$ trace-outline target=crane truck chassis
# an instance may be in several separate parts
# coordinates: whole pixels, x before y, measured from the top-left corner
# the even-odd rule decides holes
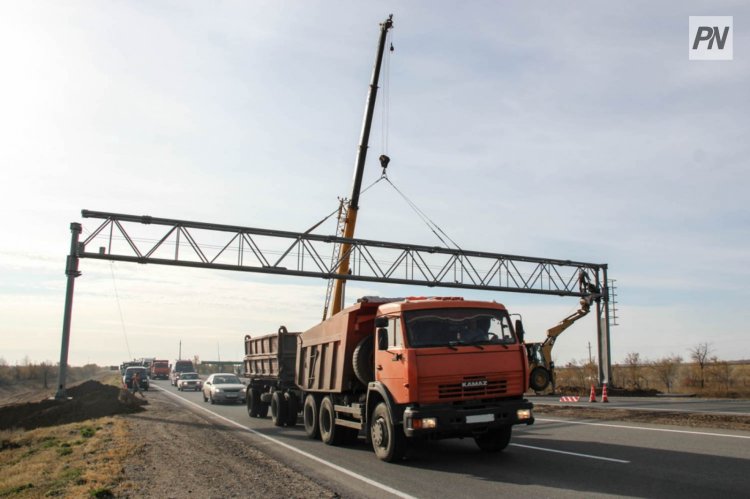
[[[275,426],[296,426],[300,412],[307,436],[330,445],[341,445],[362,436],[370,441],[377,458],[389,462],[401,460],[411,440],[473,437],[481,450],[491,452],[502,451],[509,444],[513,424],[533,424],[532,404],[523,397],[528,385],[528,369],[521,321],[512,326],[506,307],[496,302],[470,301],[455,297],[390,299],[366,297],[303,333],[288,332],[283,325],[276,333],[259,337],[245,336],[245,376],[249,379],[246,397],[249,417],[266,417],[269,410]]]

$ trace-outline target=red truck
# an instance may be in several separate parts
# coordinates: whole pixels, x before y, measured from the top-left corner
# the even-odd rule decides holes
[[[150,374],[151,378],[156,379],[169,379],[170,371],[170,366],[168,360],[154,360],[150,367]]]
[[[489,452],[502,451],[510,441],[513,424],[533,424],[532,404],[523,397],[528,385],[528,369],[521,321],[512,324],[506,308],[497,302],[471,301],[453,297],[390,299],[366,297],[304,333],[289,333],[283,325],[276,334],[259,337],[245,336],[245,374],[249,379],[246,399],[250,417],[265,417],[270,406],[272,420],[276,426],[295,426],[300,412],[308,438],[321,438],[328,445],[341,444],[361,436],[369,439],[378,458],[390,462],[402,459],[411,439],[436,439],[472,436],[480,449]]]

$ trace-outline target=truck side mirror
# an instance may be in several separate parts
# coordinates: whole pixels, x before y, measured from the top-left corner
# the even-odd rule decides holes
[[[374,326],[377,328],[383,328],[388,326],[388,318],[384,316],[379,317],[375,318],[374,322]]]
[[[388,333],[387,329],[381,327],[377,329],[378,350],[387,350],[388,346]]]
[[[515,320],[515,327],[516,333],[520,342],[523,343],[525,334],[524,330],[523,325],[520,319]]]

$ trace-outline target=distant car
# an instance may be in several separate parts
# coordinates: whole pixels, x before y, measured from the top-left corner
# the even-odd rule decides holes
[[[200,391],[202,388],[202,381],[197,373],[182,373],[177,383],[177,387],[179,391],[191,390],[192,391]]]
[[[123,384],[129,389],[133,389],[132,383],[134,375],[135,377],[136,372],[140,374],[140,388],[144,390],[149,390],[149,381],[148,370],[146,367],[138,366],[132,367],[127,367],[123,376]]]
[[[210,401],[212,404],[219,402],[244,403],[245,399],[246,388],[237,375],[230,373],[216,373],[209,376],[203,385],[203,396],[204,402]]]
[[[195,372],[196,370],[191,360],[176,360],[173,366],[170,375],[170,381],[173,386],[177,386],[177,382],[182,374],[183,373],[191,372]]]

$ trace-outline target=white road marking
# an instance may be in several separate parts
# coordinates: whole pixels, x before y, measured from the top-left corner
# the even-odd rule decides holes
[[[399,497],[406,499],[417,499],[415,497],[380,483],[342,467],[301,450],[274,438],[257,431],[218,414],[198,404],[182,398],[159,386],[154,385],[154,387],[173,397],[182,403],[189,404],[213,416],[262,438],[263,438],[312,460],[325,465],[335,470]]]
[[[629,464],[630,461],[612,458],[565,451],[554,449],[511,443],[510,445],[515,447],[524,448],[554,453],[574,456],[586,458],[606,461],[619,463],[624,464]]]
[[[562,420],[542,418],[535,418],[535,421],[551,422],[571,424],[585,425],[638,430],[686,434],[706,436],[710,436],[730,438],[746,439],[750,439],[750,436],[724,434],[718,433],[668,429],[658,428],[650,428],[646,427],[622,425],[599,423],[586,422],[567,420]]]

